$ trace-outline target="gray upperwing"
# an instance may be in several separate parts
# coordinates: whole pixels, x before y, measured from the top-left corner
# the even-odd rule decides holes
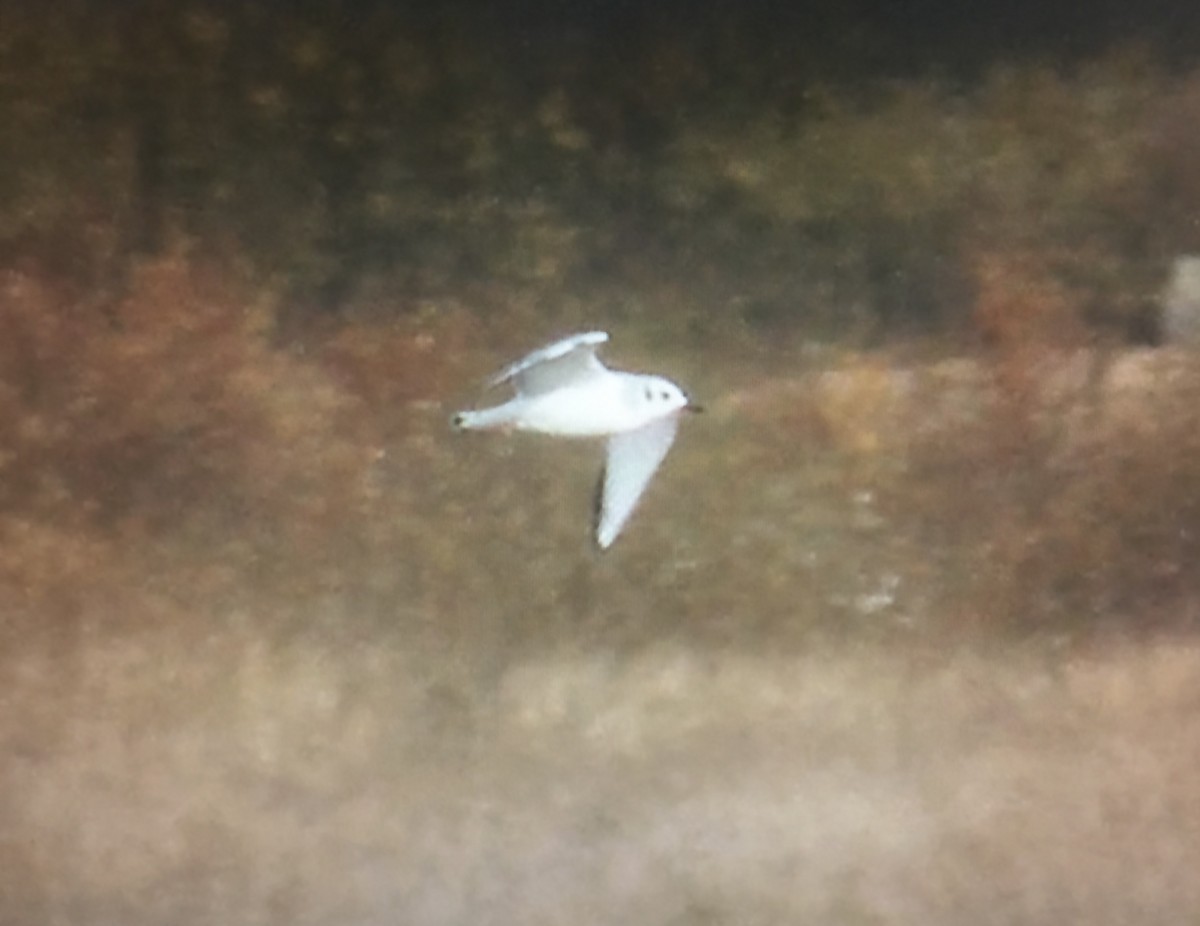
[[[507,367],[491,379],[487,385],[489,389],[512,379],[518,392],[527,395],[548,392],[604,371],[606,369],[596,357],[596,347],[609,339],[607,333],[597,331],[574,335],[537,350]]]
[[[635,430],[614,435],[608,439],[606,463],[602,479],[596,528],[596,541],[602,549],[607,549],[622,530],[655,472],[665,457],[673,442],[677,429],[678,419],[676,415],[670,415]]]

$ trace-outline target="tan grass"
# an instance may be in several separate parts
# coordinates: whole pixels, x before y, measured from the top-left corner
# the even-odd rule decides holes
[[[1148,923],[1183,918],[1200,903],[1193,874],[1200,860],[1193,832],[1200,806],[1190,770],[1200,758],[1194,692],[1200,679],[1200,652],[1178,641],[1116,646],[1066,659],[897,649],[821,649],[802,656],[766,656],[665,645],[622,659],[600,653],[515,659],[491,682],[415,651],[398,635],[379,635],[368,648],[319,639],[286,644],[243,631],[205,637],[167,629],[87,644],[69,677],[47,654],[6,661],[4,882],[5,914],[20,921],[298,923],[613,922],[896,922]]]

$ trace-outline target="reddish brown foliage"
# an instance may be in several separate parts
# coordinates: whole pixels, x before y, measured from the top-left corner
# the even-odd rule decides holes
[[[68,507],[108,523],[129,519],[174,519],[189,508],[206,506],[268,508],[288,502],[297,483],[347,466],[341,435],[354,404],[314,371],[268,344],[270,314],[218,276],[204,273],[178,259],[153,264],[137,272],[127,295],[105,313],[70,302],[26,275],[9,275],[1,320],[3,349],[2,415],[12,439],[5,465],[3,508],[8,511]]]

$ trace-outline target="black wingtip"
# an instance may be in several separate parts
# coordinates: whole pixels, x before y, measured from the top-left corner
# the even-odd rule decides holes
[[[593,548],[601,554],[608,549],[600,542],[599,529],[603,508],[603,500],[605,472],[603,467],[598,477],[593,495],[591,531],[591,537]]]

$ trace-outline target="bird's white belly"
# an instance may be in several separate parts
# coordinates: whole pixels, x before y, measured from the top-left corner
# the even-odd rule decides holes
[[[575,387],[563,388],[542,395],[522,398],[518,400],[524,407],[520,409],[516,426],[524,430],[569,437],[598,437],[629,430],[642,426],[649,420],[644,409],[628,401],[628,394],[620,380],[607,378]]]

